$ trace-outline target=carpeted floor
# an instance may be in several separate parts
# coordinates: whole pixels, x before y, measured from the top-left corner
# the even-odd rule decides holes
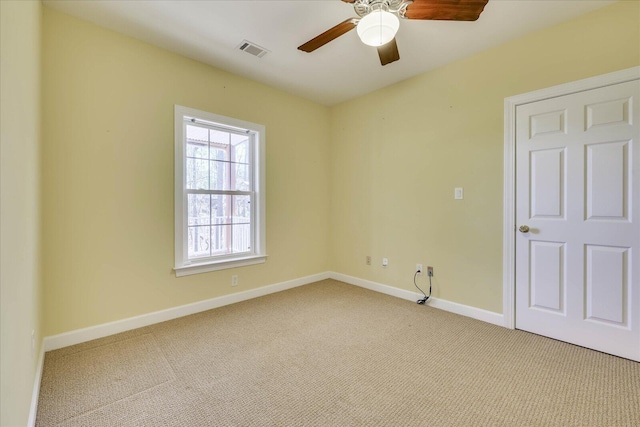
[[[640,364],[521,331],[514,331],[331,280],[325,281],[47,353],[45,360],[36,426],[489,426],[640,426]]]

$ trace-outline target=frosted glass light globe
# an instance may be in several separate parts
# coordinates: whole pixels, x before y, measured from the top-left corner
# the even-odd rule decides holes
[[[380,10],[375,10],[362,18],[357,25],[357,32],[362,42],[370,46],[381,46],[391,41],[395,36],[399,27],[399,19],[393,14],[389,12]]]

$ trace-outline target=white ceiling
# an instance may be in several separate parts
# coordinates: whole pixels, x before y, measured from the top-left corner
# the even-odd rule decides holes
[[[607,5],[615,1],[555,0],[490,0],[477,22],[468,22],[401,20],[397,41],[401,59],[384,67],[380,65],[376,49],[362,44],[354,30],[311,53],[297,51],[298,46],[344,20],[356,16],[352,6],[339,0],[295,0],[283,1],[261,0],[246,1],[236,0],[193,1],[189,0],[140,1],[130,0],[44,0],[47,6],[230,72],[246,77],[326,105],[333,105],[425,72],[445,64]],[[237,49],[244,38],[270,51],[261,59]]]

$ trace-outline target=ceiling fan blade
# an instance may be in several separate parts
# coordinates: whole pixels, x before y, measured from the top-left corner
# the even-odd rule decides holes
[[[307,52],[311,52],[326,44],[351,30],[356,27],[358,20],[357,18],[351,18],[344,21],[298,47],[298,49]]]
[[[489,0],[413,0],[413,3],[407,6],[405,17],[409,19],[428,20],[444,20],[467,21],[474,21],[478,19],[488,1]]]
[[[377,48],[380,60],[383,66],[398,60],[400,59],[399,52],[397,46],[396,39],[394,38],[388,43]]]

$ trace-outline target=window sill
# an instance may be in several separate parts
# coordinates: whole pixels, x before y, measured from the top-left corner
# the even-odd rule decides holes
[[[263,263],[266,261],[267,255],[255,255],[244,257],[198,264],[192,264],[174,268],[175,273],[177,277],[214,271],[251,265]]]

